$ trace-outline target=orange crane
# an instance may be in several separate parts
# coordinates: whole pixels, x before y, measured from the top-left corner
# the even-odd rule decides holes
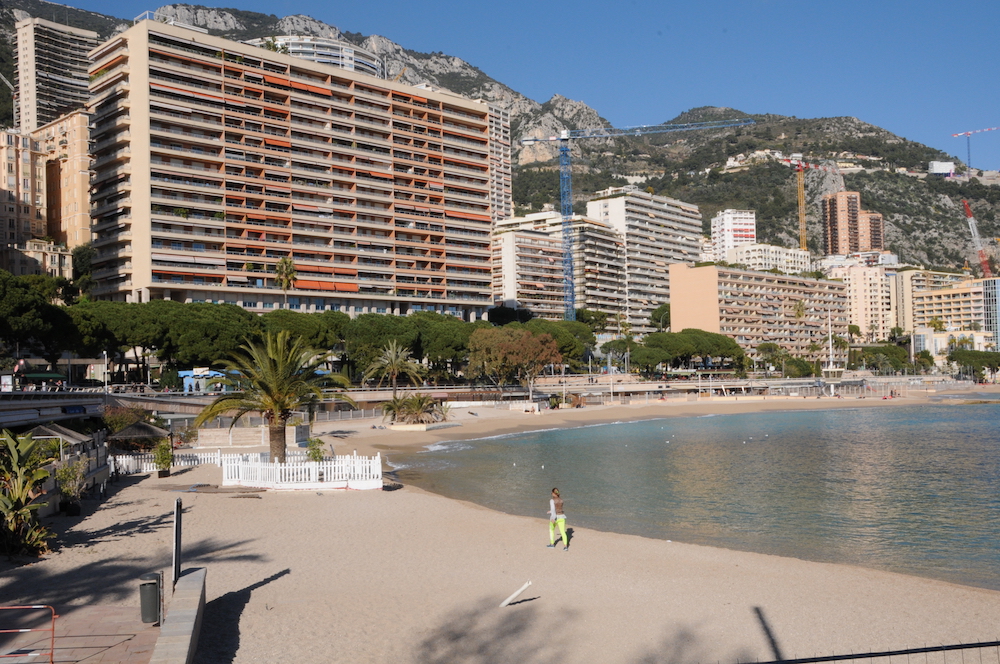
[[[986,252],[981,238],[979,234],[977,224],[967,200],[963,200],[964,208],[974,245],[977,251],[984,278],[992,278],[993,276],[989,264]]]
[[[807,250],[806,204],[805,195],[804,172],[807,168],[840,174],[839,169],[835,165],[831,166],[817,164],[796,159],[783,159],[782,161],[792,166],[796,169],[800,248],[802,250]]]

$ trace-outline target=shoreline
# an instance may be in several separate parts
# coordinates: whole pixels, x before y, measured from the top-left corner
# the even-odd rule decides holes
[[[776,643],[784,658],[900,649],[934,643],[969,643],[993,639],[1000,600],[998,591],[845,564],[819,562],[575,527],[568,552],[550,549],[542,495],[537,516],[511,515],[410,485],[396,491],[216,492],[193,485],[221,485],[220,468],[205,466],[175,471],[170,478],[129,476],[118,483],[105,503],[87,502],[84,518],[55,517],[61,548],[40,561],[14,568],[0,563],[0,591],[9,602],[52,603],[60,614],[76,606],[138,606],[137,576],[170,566],[171,514],[175,497],[184,500],[184,568],[207,566],[206,615],[197,662],[262,662],[397,661],[416,664],[497,661],[697,664],[775,659]],[[516,434],[518,430],[660,417],[734,413],[762,404],[703,403],[590,409],[585,418],[568,410],[516,418],[504,411],[474,417],[464,410],[463,426],[424,433],[366,429],[329,434],[338,452],[416,450],[426,441],[467,440],[484,431]],[[512,606],[498,610],[498,604],[529,579],[533,584]],[[796,407],[768,400],[769,410],[816,410],[816,401]],[[884,407],[921,405],[925,401],[912,398],[866,404]],[[861,404],[829,399],[822,406],[855,407]]]

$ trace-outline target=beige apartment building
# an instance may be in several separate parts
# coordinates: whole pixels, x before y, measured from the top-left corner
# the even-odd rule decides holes
[[[99,44],[99,35],[94,32],[64,25],[39,18],[26,18],[15,23],[16,41],[14,52],[15,86],[15,127],[28,132],[54,121],[60,116],[85,105],[88,99],[88,52]]]
[[[822,210],[824,234],[824,246],[826,255],[842,255],[857,252],[879,251],[884,248],[883,220],[881,214],[862,210],[860,194],[856,192],[844,191],[825,195],[822,199]]]
[[[892,329],[896,324],[896,315],[892,305],[892,276],[882,267],[855,264],[831,268],[827,273],[829,278],[839,280],[845,284],[847,292],[849,323],[858,327],[865,338],[872,342],[887,339]]]
[[[78,109],[47,124],[32,132],[32,136],[40,145],[41,151],[47,155],[45,176],[47,223],[47,235],[70,249],[91,241],[90,192],[90,114],[84,109]]]
[[[751,358],[759,359],[756,349],[762,342],[774,343],[792,355],[812,360],[826,358],[828,330],[832,328],[832,334],[846,337],[848,322],[848,305],[846,287],[841,282],[718,267],[714,265],[695,267],[680,263],[670,265],[671,289],[671,329],[693,328],[731,336]]]
[[[968,280],[968,276],[960,273],[952,273],[919,269],[901,269],[891,276],[891,306],[896,318],[895,325],[906,331],[914,331],[917,326],[914,316],[914,294],[923,291],[934,290],[961,283]]]
[[[47,155],[42,150],[38,141],[33,139],[31,135],[10,130],[0,133],[0,162],[4,175],[0,181],[0,218],[2,225],[0,232],[0,244],[13,245],[24,245],[28,240],[44,237],[47,233],[45,198],[45,180]]]
[[[18,276],[35,275],[45,275],[53,277],[61,277],[71,281],[73,277],[73,265],[71,252],[65,246],[41,239],[29,239],[22,243],[14,244],[0,245],[0,268]]]
[[[564,254],[562,238],[543,231],[512,228],[495,234],[492,247],[493,277],[493,299],[496,304],[515,309],[529,309],[535,317],[551,320],[563,320],[565,310],[565,293],[563,271],[563,260]]]
[[[702,232],[700,211],[696,205],[642,191],[634,185],[598,191],[595,198],[587,203],[587,217],[609,224],[621,235],[624,244],[625,264],[624,306],[628,324],[636,333],[647,333],[655,329],[650,320],[651,312],[661,305],[671,301],[671,292],[668,266],[672,263],[698,260],[701,252]]]
[[[625,268],[624,241],[618,232],[608,224],[580,215],[574,215],[569,219],[570,249],[573,261],[574,305],[576,309],[584,308],[614,316],[624,313],[624,282]],[[527,230],[541,232],[560,242],[564,242],[564,227],[562,215],[554,211],[547,211],[501,221],[496,226],[497,237],[510,230]],[[516,264],[499,263],[494,259],[494,273],[518,269]],[[564,310],[558,318],[564,317]]]
[[[490,257],[491,206],[490,111],[487,104],[442,92],[423,90],[211,36],[200,31],[144,20],[92,51],[93,218],[96,297],[132,301],[155,299],[232,303],[257,312],[282,306],[282,293],[275,280],[275,263],[291,257],[298,277],[288,293],[289,308],[305,311],[330,310],[402,314],[426,309],[477,321],[492,304]]]
[[[931,322],[935,319],[943,323],[947,331],[974,330],[990,329],[987,324],[984,282],[995,280],[967,279],[968,280],[931,290],[913,292],[913,311],[914,329],[932,327]]]

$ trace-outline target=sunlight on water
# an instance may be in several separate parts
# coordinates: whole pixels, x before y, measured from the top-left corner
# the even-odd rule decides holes
[[[1000,406],[993,404],[779,413],[669,419],[596,426],[443,444],[418,454],[394,455],[391,461],[400,467],[400,479],[434,491],[509,513],[544,517],[550,488],[557,485],[563,493],[570,525],[807,559],[851,564],[1000,589]]]

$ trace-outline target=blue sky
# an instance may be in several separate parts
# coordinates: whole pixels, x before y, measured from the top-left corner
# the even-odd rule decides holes
[[[966,160],[966,141],[950,134],[1000,125],[997,59],[1000,2],[889,0],[807,2],[788,0],[722,0],[699,2],[624,0],[619,2],[510,0],[501,3],[447,0],[416,2],[399,1],[327,3],[316,0],[240,0],[239,8],[278,15],[306,14],[348,31],[383,35],[414,51],[439,51],[462,58],[526,96],[543,102],[556,93],[586,102],[616,126],[660,123],[698,105],[727,106],[751,113],[771,113],[801,117],[853,116]],[[972,166],[1000,170],[1000,130],[972,137]],[[70,0],[74,6],[130,18],[151,7],[118,0]],[[229,1],[207,5],[222,7],[237,4]]]

